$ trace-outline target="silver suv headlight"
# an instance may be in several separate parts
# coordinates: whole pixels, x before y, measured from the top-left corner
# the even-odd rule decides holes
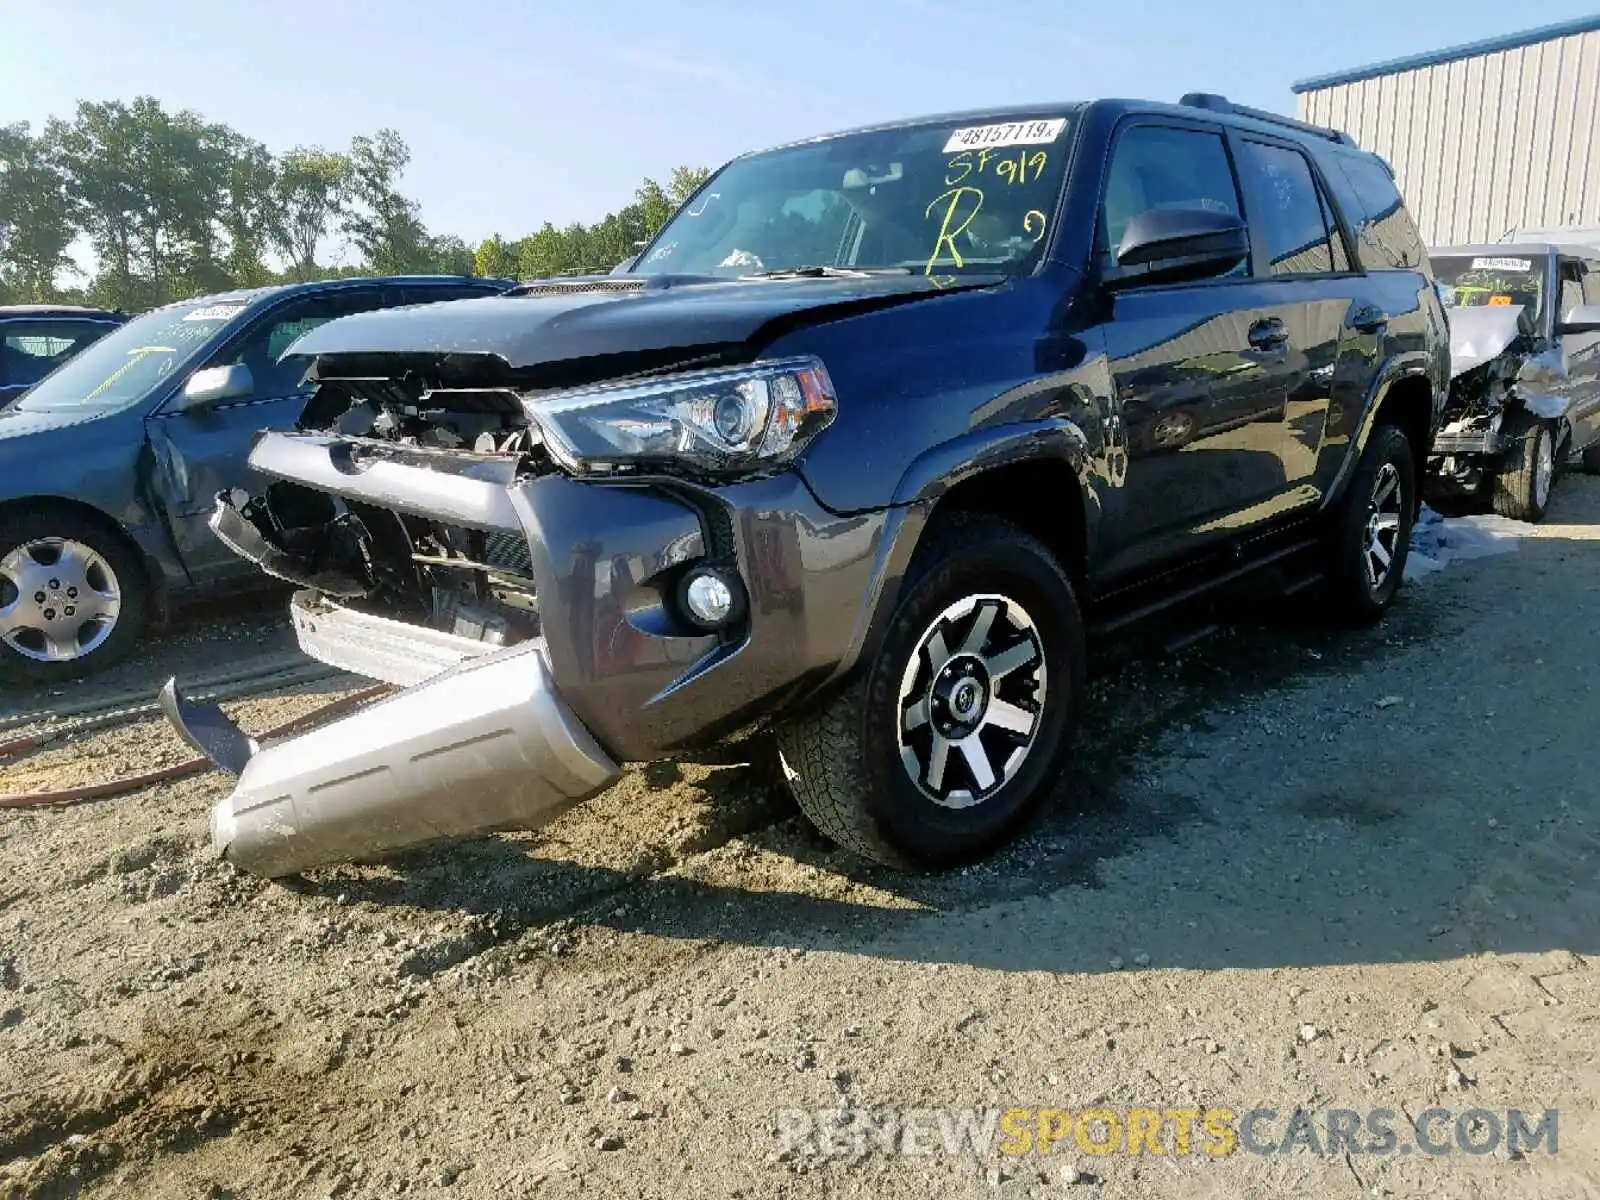
[[[793,458],[807,441],[834,420],[837,399],[824,365],[815,357],[796,357],[523,398],[526,412],[542,431],[549,451],[561,465],[579,474],[592,474],[650,465],[681,465],[709,473],[735,474],[779,465]]]

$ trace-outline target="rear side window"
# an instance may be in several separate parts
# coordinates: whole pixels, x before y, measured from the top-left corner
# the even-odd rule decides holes
[[[1585,260],[1585,275],[1583,287],[1585,305],[1600,306],[1600,261],[1594,260]]]
[[[1422,267],[1428,258],[1417,228],[1404,204],[1394,180],[1382,164],[1373,159],[1339,154],[1332,157],[1346,178],[1359,206],[1359,211],[1346,214],[1354,228],[1364,264],[1370,269]]]
[[[1243,143],[1241,169],[1251,201],[1250,218],[1252,237],[1266,252],[1272,276],[1326,274],[1340,268],[1334,254],[1334,242],[1325,204],[1305,156],[1295,149],[1249,141]]]
[[[1153,208],[1196,208],[1241,215],[1238,191],[1223,138],[1215,133],[1159,126],[1139,125],[1128,129],[1116,140],[1100,220],[1100,251],[1113,252],[1133,218]]]
[[[1556,321],[1562,322],[1568,319],[1573,310],[1585,303],[1582,263],[1575,259],[1564,258],[1560,259],[1560,298]]]

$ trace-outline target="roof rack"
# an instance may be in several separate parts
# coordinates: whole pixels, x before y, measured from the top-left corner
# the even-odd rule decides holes
[[[1281,126],[1348,146],[1356,146],[1355,140],[1346,132],[1313,124],[1263,110],[1236,104],[1219,94],[1195,92],[1183,95],[1179,102],[1181,106],[1199,108],[1214,112],[1244,117]]]

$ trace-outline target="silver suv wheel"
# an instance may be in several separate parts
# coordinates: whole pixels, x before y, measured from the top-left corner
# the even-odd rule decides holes
[[[997,594],[969,595],[945,609],[924,632],[902,678],[898,695],[900,756],[908,776],[926,798],[945,808],[965,808],[981,803],[1015,777],[1032,748],[1040,723],[1047,682],[1044,651],[1034,621],[1019,603]]]

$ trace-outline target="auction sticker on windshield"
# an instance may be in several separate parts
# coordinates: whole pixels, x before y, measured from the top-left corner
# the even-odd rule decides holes
[[[213,305],[197,309],[183,317],[183,321],[227,321],[247,307],[243,305]]]
[[[1479,257],[1472,260],[1471,269],[1481,269],[1520,272],[1526,272],[1532,269],[1532,261],[1528,259],[1497,257]]]
[[[1058,138],[1066,124],[1066,117],[1012,122],[958,129],[952,133],[944,147],[945,154],[965,150],[1051,143]]]

